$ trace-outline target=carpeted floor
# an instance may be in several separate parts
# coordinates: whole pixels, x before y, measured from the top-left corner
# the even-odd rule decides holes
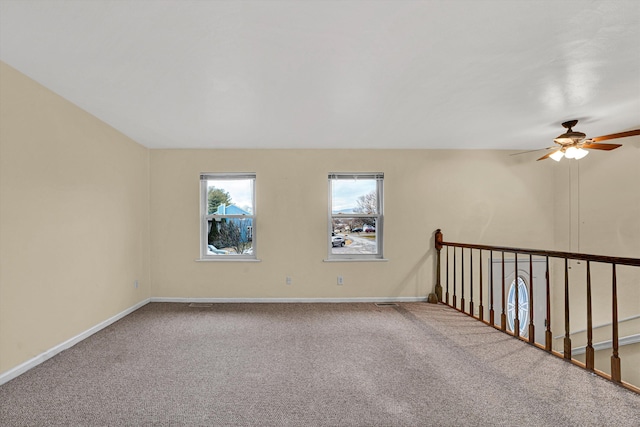
[[[47,426],[54,425],[95,426],[145,425],[284,426],[640,426],[640,396],[626,390],[444,306],[410,302],[381,308],[373,304],[214,304],[209,307],[191,307],[187,304],[152,303],[6,384],[0,387],[0,426]]]

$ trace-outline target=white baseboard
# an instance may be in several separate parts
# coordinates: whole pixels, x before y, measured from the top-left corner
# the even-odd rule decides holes
[[[85,331],[50,349],[15,367],[7,371],[0,374],[0,385],[4,384],[36,366],[53,357],[63,351],[110,325],[145,305],[152,299],[146,299],[106,320]]]
[[[635,334],[620,338],[618,343],[619,347],[640,343],[640,334]],[[612,340],[608,340],[593,344],[594,351],[598,351],[613,348]],[[572,348],[571,353],[573,355],[578,355],[586,353],[586,346],[581,346],[579,347]]]
[[[428,299],[425,297],[363,297],[341,298],[193,298],[171,297],[152,297],[151,302],[189,303],[379,303],[402,302],[424,302]]]

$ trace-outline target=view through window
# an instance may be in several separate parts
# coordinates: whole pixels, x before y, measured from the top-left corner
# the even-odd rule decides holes
[[[201,188],[201,259],[255,259],[255,174],[202,174],[200,178]]]
[[[374,258],[382,258],[383,212],[383,173],[329,173],[330,197],[329,220],[329,258],[337,259],[344,258],[361,259]]]

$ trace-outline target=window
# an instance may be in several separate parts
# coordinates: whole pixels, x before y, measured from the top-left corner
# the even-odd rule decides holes
[[[518,314],[519,332],[520,336],[526,337],[528,335],[529,315],[529,293],[525,282],[522,277],[518,276],[517,279],[518,303]],[[507,316],[508,328],[511,332],[515,330],[515,317],[516,303],[515,298],[516,284],[516,280],[514,279],[511,284],[508,292],[507,301]]]
[[[201,196],[201,233],[200,258],[204,260],[231,260],[256,259],[255,247],[256,239],[255,208],[255,174],[201,174],[200,178]]]
[[[330,196],[328,245],[329,249],[329,259],[379,259],[383,257],[382,251],[383,233],[383,173],[331,173],[329,177],[329,192]]]

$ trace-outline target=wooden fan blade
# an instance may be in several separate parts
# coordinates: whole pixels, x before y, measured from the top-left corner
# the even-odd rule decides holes
[[[582,148],[589,149],[603,150],[607,150],[607,151],[615,149],[623,145],[621,144],[597,143],[587,143],[582,146]]]
[[[546,150],[554,148],[558,148],[556,147],[546,147],[548,148],[537,149],[533,150],[523,151],[517,153],[513,153],[509,155],[511,156],[514,156],[534,152]]]
[[[608,140],[613,139],[621,138],[640,135],[640,129],[635,129],[637,130],[633,130],[619,133],[601,136],[599,137],[591,138],[591,140],[595,142]]]
[[[558,150],[548,153],[541,157],[537,159],[537,161],[544,160],[548,158],[557,151]]]

